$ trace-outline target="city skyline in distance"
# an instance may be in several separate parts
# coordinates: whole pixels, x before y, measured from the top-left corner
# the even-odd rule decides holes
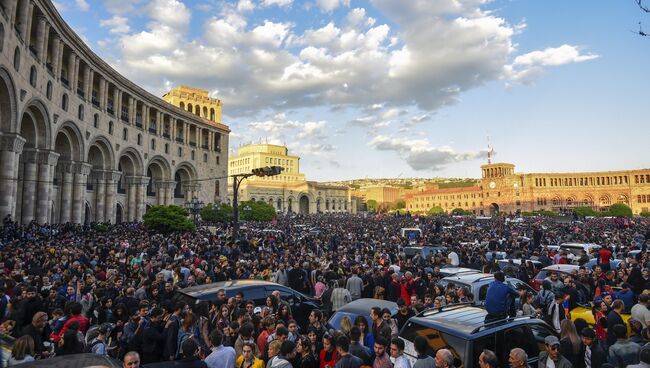
[[[226,1],[216,6],[193,1],[145,0],[118,8],[112,0],[89,4],[82,0],[57,0],[57,9],[93,50],[129,79],[158,95],[178,84],[206,89],[224,102],[224,121],[233,131],[230,148],[236,148],[239,143],[269,137],[269,143],[287,143],[291,153],[301,156],[302,171],[315,180],[327,181],[369,177],[444,177],[479,178],[489,133],[497,154],[494,161],[514,163],[520,172],[578,172],[638,169],[650,166],[643,150],[649,131],[643,111],[648,40],[631,32],[645,16],[633,0],[613,4],[605,1],[549,2],[541,4],[519,1],[442,1],[426,8],[420,0],[402,7],[389,0],[355,1]],[[429,31],[446,32],[442,39]]]

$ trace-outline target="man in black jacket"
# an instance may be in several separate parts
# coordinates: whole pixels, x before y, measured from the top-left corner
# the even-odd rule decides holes
[[[350,331],[350,340],[349,353],[357,357],[363,361],[363,365],[371,365],[372,363],[371,353],[369,349],[363,345],[362,346],[359,342],[361,336],[361,332],[358,326],[353,326]]]
[[[618,324],[626,326],[626,324],[621,315],[623,311],[624,307],[623,301],[619,300],[615,300],[612,304],[612,309],[609,313],[607,317],[607,336],[606,340],[607,346],[613,345],[617,340],[613,327]]]
[[[164,312],[161,308],[155,307],[150,314],[150,322],[143,332],[142,355],[142,364],[154,363],[160,361],[163,355],[163,351],[166,335],[164,330],[166,326],[163,323],[163,316]],[[172,324],[168,320],[167,325]]]
[[[582,337],[582,343],[580,356],[585,366],[585,368],[600,367],[605,363],[607,363],[607,355],[599,340],[596,337],[595,331],[591,328],[588,327],[583,329],[581,333]]]
[[[165,329],[166,339],[164,351],[164,360],[173,360],[176,358],[176,354],[178,345],[178,333],[180,329],[181,325],[181,320],[187,306],[185,302],[180,301],[175,304],[173,313],[169,318],[166,325]]]

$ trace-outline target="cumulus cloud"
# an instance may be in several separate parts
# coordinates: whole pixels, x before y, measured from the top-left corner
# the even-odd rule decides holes
[[[258,6],[291,7],[293,0],[242,0],[223,4],[219,13],[207,18],[200,36],[188,33],[191,11],[179,0],[152,0],[142,6],[149,19],[144,30],[125,32],[119,40],[116,68],[141,85],[150,86],[157,95],[163,93],[165,86],[161,75],[174,84],[190,84],[216,92],[213,96],[223,100],[225,114],[255,116],[257,113],[323,105],[331,108],[363,108],[370,104],[379,103],[397,107],[413,107],[428,113],[457,102],[461,93],[494,80],[523,81],[534,79],[548,67],[591,60],[596,55],[580,53],[574,46],[566,45],[518,56],[513,37],[525,28],[522,24],[512,25],[492,11],[482,9],[486,0],[412,0],[408,1],[372,0],[370,5],[390,19],[392,25],[378,24],[361,8],[351,9],[343,19],[314,27],[271,19],[252,22],[247,15]],[[342,0],[321,0],[314,11],[331,11],[351,4]]]
[[[523,84],[530,84],[543,73],[544,67],[557,66],[573,63],[578,63],[595,59],[600,56],[592,53],[581,54],[579,49],[575,46],[565,44],[556,48],[548,48],[541,50],[530,52],[516,57],[511,65],[506,65],[504,68],[506,75],[510,81]]]
[[[433,147],[427,139],[403,139],[382,135],[378,135],[371,140],[368,145],[380,151],[393,151],[399,154],[407,163],[412,168],[418,171],[427,170],[436,171],[441,169],[446,165],[458,162],[476,159],[485,155],[486,151],[460,153],[448,146]]]
[[[128,18],[118,15],[112,16],[112,18],[100,21],[100,27],[108,27],[110,33],[120,34],[127,33],[131,31],[130,27],[128,24]]]
[[[75,3],[77,7],[80,11],[85,12],[89,10],[90,8],[90,7],[86,0],[75,0]]]

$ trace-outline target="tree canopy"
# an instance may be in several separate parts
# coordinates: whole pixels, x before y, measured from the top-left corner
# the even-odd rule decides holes
[[[195,225],[193,221],[187,217],[188,213],[184,208],[173,205],[156,205],[151,207],[143,217],[144,224],[147,229],[163,233],[169,233],[179,231],[192,231],[195,229]]]

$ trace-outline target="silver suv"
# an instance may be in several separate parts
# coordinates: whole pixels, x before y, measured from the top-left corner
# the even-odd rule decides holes
[[[482,273],[465,273],[457,275],[442,278],[439,283],[447,289],[448,287],[452,286],[456,288],[465,288],[474,295],[473,303],[475,305],[483,305],[486,297],[489,284],[494,281],[494,277],[492,274]],[[506,277],[506,284],[515,289],[522,285],[534,295],[538,293],[524,282],[516,278],[510,277]]]

